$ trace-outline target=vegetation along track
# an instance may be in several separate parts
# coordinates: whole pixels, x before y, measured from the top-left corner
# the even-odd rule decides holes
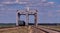
[[[38,27],[32,26],[33,32],[31,33],[60,33],[60,31],[49,29],[41,27]]]

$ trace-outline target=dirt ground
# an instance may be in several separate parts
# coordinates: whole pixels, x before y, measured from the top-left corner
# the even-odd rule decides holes
[[[28,30],[26,26],[21,26],[23,27],[19,27],[7,28],[0,29],[0,33],[28,33]]]

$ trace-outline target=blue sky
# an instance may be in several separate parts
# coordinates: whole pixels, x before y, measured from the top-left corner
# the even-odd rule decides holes
[[[59,2],[60,4],[60,0],[18,0],[20,1],[18,2],[15,1],[17,0],[0,0],[0,23],[15,23],[16,21],[16,10],[21,10],[26,9],[27,5],[28,7],[29,5],[30,9],[37,9],[38,11],[38,22],[41,23],[60,23],[60,6]],[[33,22],[33,16],[31,17],[30,15],[29,19],[30,17],[30,21],[28,22]],[[20,2],[26,2],[28,3],[20,4],[22,3],[19,4],[19,2]],[[23,21],[25,19],[23,15],[21,18]],[[7,2],[7,3],[6,4],[6,2]]]

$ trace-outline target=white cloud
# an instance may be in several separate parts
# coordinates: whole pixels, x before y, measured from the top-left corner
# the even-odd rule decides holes
[[[13,2],[8,2],[10,1],[6,2],[2,2],[1,4],[18,4],[16,3],[21,4],[27,4],[29,6],[33,6],[44,7],[42,6],[47,7],[54,7],[53,4],[54,6],[55,2],[47,2],[47,0],[43,0],[39,1],[41,0],[36,0],[39,2],[35,3],[37,2],[21,2],[20,0],[16,0]],[[26,0],[26,1],[27,1],[28,0]]]
[[[16,0],[17,4],[19,1],[20,0]]]
[[[48,6],[50,3],[51,5],[55,3],[53,2],[47,2],[47,0],[37,0],[38,2],[37,3],[32,1],[33,2],[20,2],[23,0],[19,1],[21,0],[16,0],[12,2],[9,2],[13,0],[9,0],[10,1],[3,2],[1,3],[4,4],[16,4],[14,3],[23,4],[31,4],[28,6]],[[29,1],[27,0],[26,0],[24,1]],[[44,4],[44,2],[45,2],[45,3]]]
[[[42,0],[40,1],[36,3],[37,2],[33,3],[32,2],[28,4],[30,5],[28,6],[39,6],[44,7],[42,6],[47,7],[54,7],[55,3],[56,2],[49,2],[46,0]]]
[[[15,2],[3,2],[0,4],[13,4],[17,2]]]
[[[16,0],[0,0],[0,1],[5,2],[9,2],[7,1],[11,2]]]
[[[53,2],[49,2],[47,3],[53,5],[55,3]]]
[[[0,10],[4,10],[2,11],[7,10],[18,10],[16,9],[7,9],[4,8],[0,9]]]
[[[55,6],[59,8],[60,8],[60,5]]]
[[[0,6],[5,6],[2,4],[0,4]]]
[[[41,0],[42,2],[46,2],[48,0]]]
[[[60,10],[56,10],[56,12],[60,12]]]
[[[1,4],[17,4],[15,3],[22,4],[27,4],[27,2],[19,2],[15,1],[17,2],[1,2]]]

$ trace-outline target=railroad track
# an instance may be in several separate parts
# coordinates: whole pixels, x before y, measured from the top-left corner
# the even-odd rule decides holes
[[[33,31],[32,33],[50,33],[42,29],[36,27],[32,27]]]
[[[60,32],[60,30],[57,30],[49,28],[42,26],[41,27],[43,28],[55,31]]]
[[[31,26],[32,30],[32,33],[60,33],[60,31],[51,29],[40,27]]]
[[[27,32],[28,33],[60,33],[60,31],[48,28],[41,26],[36,26],[38,27],[33,26],[29,26],[29,28],[26,26],[28,29],[29,30],[31,31]],[[9,28],[5,29],[7,28],[1,29],[0,30],[4,30],[13,29],[17,29],[15,28],[19,29],[21,27],[12,27],[14,28]]]

